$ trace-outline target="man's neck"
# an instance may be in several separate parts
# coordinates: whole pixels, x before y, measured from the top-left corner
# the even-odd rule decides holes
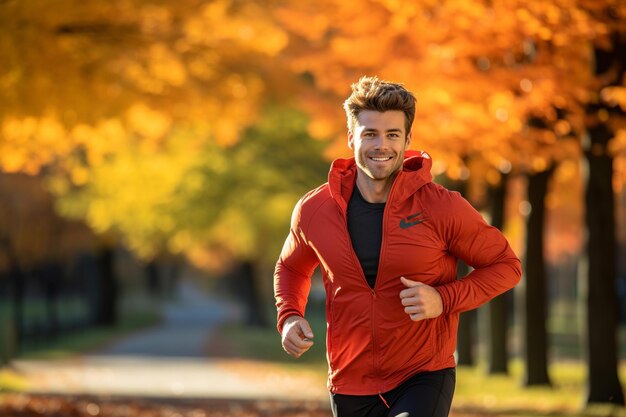
[[[365,201],[372,203],[386,203],[392,185],[397,173],[390,177],[384,180],[374,180],[359,172],[357,174],[356,185]]]

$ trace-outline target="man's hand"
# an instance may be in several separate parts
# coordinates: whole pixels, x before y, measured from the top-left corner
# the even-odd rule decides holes
[[[287,353],[295,358],[298,358],[313,346],[313,333],[307,320],[298,316],[290,316],[284,321],[282,335],[282,344],[283,348]]]
[[[410,316],[411,320],[416,321],[437,317],[443,313],[443,303],[439,292],[434,288],[420,282],[414,281],[401,277],[401,281],[407,288],[400,292],[400,296],[402,304],[405,308],[405,312]]]

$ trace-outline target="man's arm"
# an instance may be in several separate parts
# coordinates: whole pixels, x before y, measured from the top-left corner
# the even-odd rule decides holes
[[[457,193],[450,193],[444,212],[440,229],[448,245],[448,250],[455,256],[474,268],[472,272],[462,279],[450,283],[435,287],[441,296],[443,304],[443,313],[453,313],[466,311],[478,307],[492,298],[514,287],[519,281],[521,277],[521,262],[512,250],[505,237],[498,229],[487,224],[479,213],[463,198]]]
[[[286,240],[275,268],[274,277],[274,292],[277,309],[277,327],[282,336],[283,349],[293,357],[298,357],[312,346],[313,334],[307,321],[303,318],[311,285],[311,275],[319,262],[315,253],[307,243],[301,224],[301,217],[302,199],[295,207],[292,215],[290,232]]]

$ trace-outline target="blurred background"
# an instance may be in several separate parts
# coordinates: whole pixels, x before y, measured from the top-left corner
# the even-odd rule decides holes
[[[316,272],[308,310],[316,332],[316,348],[296,363],[282,351],[276,330],[272,290],[273,267],[288,231],[291,209],[303,193],[323,183],[333,158],[350,156],[342,106],[352,83],[365,74],[403,83],[419,98],[411,147],[431,154],[435,181],[462,193],[495,227],[501,228],[524,263],[523,283],[478,310],[462,314],[458,346],[459,377],[453,415],[546,415],[625,415],[622,362],[626,357],[626,5],[620,0],[358,0],[351,2],[336,0],[130,0],[88,1],[0,0],[0,364],[0,412],[8,416],[17,409],[37,415],[125,415],[103,397],[231,399],[164,415],[213,415],[209,409],[224,408],[226,415],[329,415],[325,390],[324,292]],[[258,414],[241,405],[245,401],[289,398],[301,405]]]

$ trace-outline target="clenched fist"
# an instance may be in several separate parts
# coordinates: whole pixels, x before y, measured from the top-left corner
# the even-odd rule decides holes
[[[313,333],[307,320],[301,317],[293,315],[289,317],[284,321],[282,333],[282,344],[283,348],[287,353],[295,358],[298,358],[313,346]]]
[[[400,298],[405,312],[410,316],[411,320],[416,321],[437,317],[443,313],[443,303],[439,292],[434,288],[420,282],[414,281],[401,277],[401,281],[407,288],[400,292]]]

